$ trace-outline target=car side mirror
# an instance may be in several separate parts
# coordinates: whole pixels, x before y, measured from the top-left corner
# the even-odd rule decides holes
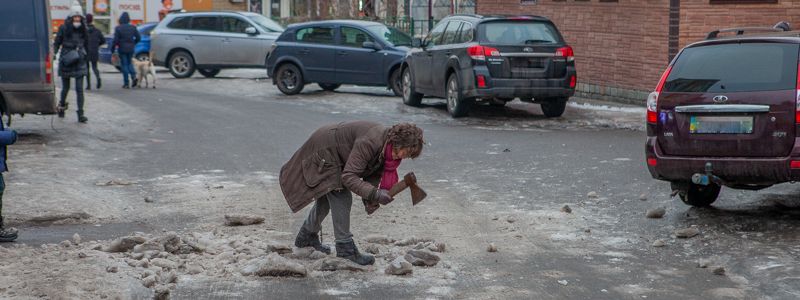
[[[368,42],[363,42],[362,47],[364,48],[376,50],[381,50],[381,48],[375,42],[371,42],[367,41]]]
[[[254,35],[258,34],[258,32],[255,27],[249,27],[245,29],[245,33],[249,35]]]
[[[419,48],[423,46],[422,40],[419,38],[412,38],[411,44],[413,48]]]

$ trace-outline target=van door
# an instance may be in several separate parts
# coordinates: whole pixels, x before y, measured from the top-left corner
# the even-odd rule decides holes
[[[684,49],[674,64],[658,99],[658,118],[656,126],[659,145],[667,155],[722,157],[785,157],[791,152],[796,137],[795,128],[796,92],[799,44],[772,42],[738,42],[704,45]]]
[[[49,37],[37,35],[37,31],[47,32],[47,28],[42,28],[43,24],[36,21],[43,19],[37,13],[41,14],[41,10],[34,8],[35,4],[42,1],[13,1],[5,3],[3,16],[0,20],[0,85],[37,83],[41,84],[45,82],[44,73],[44,62],[48,49],[46,42],[42,48],[39,38],[46,41]]]

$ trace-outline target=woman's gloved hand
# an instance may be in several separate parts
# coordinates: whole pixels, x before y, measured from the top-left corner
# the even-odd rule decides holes
[[[380,189],[376,191],[375,199],[382,205],[386,205],[393,201],[395,199],[389,195],[389,191],[384,189]]]

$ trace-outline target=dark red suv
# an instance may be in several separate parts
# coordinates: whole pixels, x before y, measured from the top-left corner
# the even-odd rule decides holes
[[[673,191],[678,194],[684,203],[694,206],[708,206],[716,200],[723,185],[731,188],[757,190],[781,183],[800,180],[800,94],[798,58],[800,54],[800,31],[789,31],[787,24],[780,23],[772,28],[738,28],[711,32],[706,40],[692,44],[682,49],[663,74],[654,92],[649,95],[647,102],[647,131],[646,156],[648,168],[654,178],[671,182]],[[718,33],[736,33],[732,36],[718,37]]]

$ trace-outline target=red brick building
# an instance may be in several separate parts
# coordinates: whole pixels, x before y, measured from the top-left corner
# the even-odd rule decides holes
[[[558,26],[568,43],[574,48],[579,77],[578,96],[643,104],[647,95],[655,85],[671,57],[682,47],[695,41],[702,40],[709,31],[722,28],[750,26],[771,26],[780,21],[789,21],[796,29],[800,24],[800,0],[477,0],[477,14],[530,14],[548,17]]]

